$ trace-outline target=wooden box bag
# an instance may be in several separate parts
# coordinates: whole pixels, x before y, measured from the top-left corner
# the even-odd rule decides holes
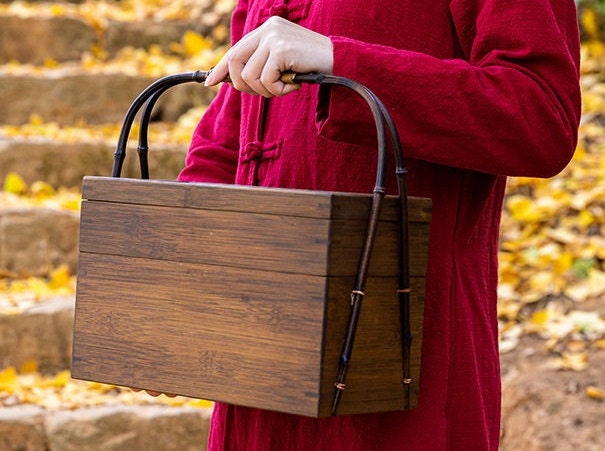
[[[341,85],[352,89],[368,102],[377,125],[379,163],[374,194],[364,194],[147,180],[146,131],[154,102],[168,88],[184,82],[203,82],[209,72],[198,71],[166,77],[153,83],[135,99],[125,117],[111,177],[85,177],[83,184],[72,368],[73,378],[139,388],[313,417],[412,409],[417,401],[423,316],[423,302],[431,205],[428,199],[407,197],[403,156],[397,132],[383,104],[365,87],[345,78],[320,74],[289,74],[290,82]],[[140,155],[142,179],[120,179],[128,135],[137,112],[142,106]],[[396,155],[399,195],[385,196],[386,149],[389,141]]]

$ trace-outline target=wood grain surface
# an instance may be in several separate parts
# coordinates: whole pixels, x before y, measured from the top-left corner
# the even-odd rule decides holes
[[[92,177],[84,179],[72,371],[75,378],[172,393],[315,417],[328,416],[349,307],[349,296],[354,280],[371,200],[369,195]],[[338,414],[349,414],[403,409],[405,400],[401,382],[401,347],[397,298],[398,230],[395,198],[388,198],[384,205],[347,382]],[[410,198],[411,311],[414,336],[412,354],[412,407],[416,402],[421,349],[424,285],[430,216],[430,200]]]

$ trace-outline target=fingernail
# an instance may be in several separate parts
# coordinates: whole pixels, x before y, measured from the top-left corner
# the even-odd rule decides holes
[[[214,83],[214,77],[215,79],[214,73],[211,72],[207,77],[204,83],[205,86],[209,86]]]

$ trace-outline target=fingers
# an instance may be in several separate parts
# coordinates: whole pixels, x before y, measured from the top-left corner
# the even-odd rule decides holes
[[[213,69],[205,81],[205,86],[213,86],[223,81],[228,74],[234,87],[239,90],[252,93],[253,91],[242,78],[241,74],[250,58],[258,46],[259,43],[258,36],[260,28],[246,35],[236,44],[230,49]]]
[[[273,95],[263,82],[263,72],[265,69],[269,56],[267,51],[263,49],[257,49],[257,51],[253,52],[239,73],[236,69],[233,75],[237,78],[233,82],[234,87],[244,92],[261,95],[266,97],[270,97]],[[279,71],[277,76],[279,79]]]
[[[245,36],[227,52],[208,77],[205,83],[208,86],[217,85],[229,74],[233,86],[240,91],[269,97],[284,95],[299,89],[299,85],[287,84],[280,80],[281,74],[286,71],[331,73],[333,64],[333,52],[331,40],[327,37],[314,32],[279,17],[272,17],[260,27]]]
[[[270,91],[266,89],[260,80],[260,76],[269,56],[269,49],[260,41],[263,34],[263,26],[245,36],[233,47],[228,51],[219,63],[215,66],[210,75],[205,81],[206,86],[211,86],[220,82],[229,74],[231,84],[238,90],[252,94],[258,94],[267,96],[271,96]]]
[[[241,88],[234,83],[235,88],[251,93],[266,97],[281,96],[300,88],[300,85],[294,84],[286,84],[281,79],[282,74],[285,70],[276,58],[274,54],[259,49],[251,55],[240,74],[241,80]]]

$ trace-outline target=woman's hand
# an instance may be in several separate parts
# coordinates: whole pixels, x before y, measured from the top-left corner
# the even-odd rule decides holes
[[[312,72],[332,73],[333,65],[333,52],[332,43],[329,38],[279,17],[275,16],[270,18],[260,27],[246,35],[230,49],[216,66],[206,80],[206,86],[217,85],[229,74],[233,86],[240,91],[270,97],[284,95],[298,89],[300,85],[285,84],[280,79],[281,72],[292,71],[301,73]]]

